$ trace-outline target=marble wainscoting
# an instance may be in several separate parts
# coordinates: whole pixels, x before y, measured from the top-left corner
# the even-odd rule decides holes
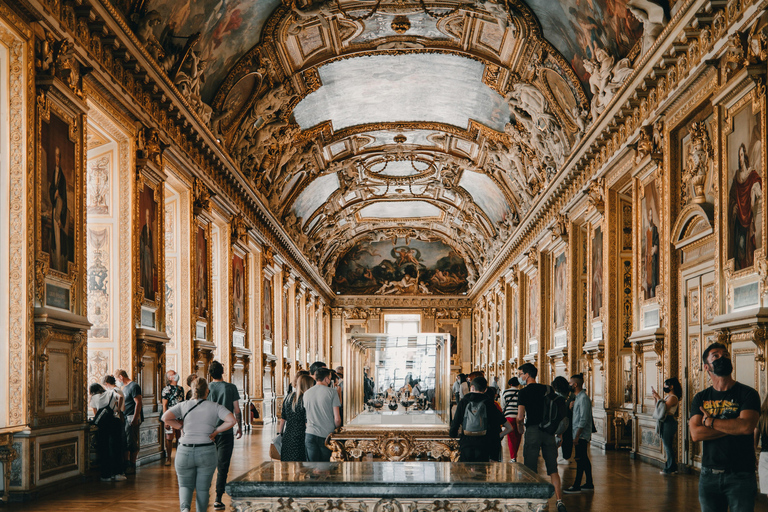
[[[232,499],[232,510],[238,512],[254,512],[288,510],[328,511],[333,510],[365,510],[373,512],[417,510],[422,511],[451,511],[490,510],[501,512],[543,512],[547,510],[547,502],[555,490],[550,483],[520,464],[430,462],[266,462],[227,484],[227,493]]]

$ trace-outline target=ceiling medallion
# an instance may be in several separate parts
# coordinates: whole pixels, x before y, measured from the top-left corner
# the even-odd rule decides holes
[[[407,138],[406,136],[400,133],[394,136],[394,142],[401,144],[405,142],[406,142]],[[394,26],[394,21],[393,23],[393,28]]]
[[[410,20],[407,16],[403,15],[399,15],[394,17],[392,21],[391,26],[392,30],[398,34],[402,34],[409,30],[411,26]]]

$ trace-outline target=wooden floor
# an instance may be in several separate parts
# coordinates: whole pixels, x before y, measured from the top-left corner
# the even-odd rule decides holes
[[[697,495],[698,476],[694,475],[662,476],[656,466],[630,459],[626,451],[602,453],[594,448],[591,453],[595,486],[595,492],[566,495],[565,502],[570,512],[576,511],[615,512],[627,510],[657,512],[700,511]],[[44,511],[155,512],[171,512],[179,510],[176,477],[173,467],[165,467],[161,461],[138,467],[137,474],[125,482],[102,483],[95,477],[89,481],[27,503],[11,503],[2,510]],[[267,459],[269,442],[274,433],[274,426],[257,429],[236,442],[230,473],[231,479]],[[559,469],[565,485],[571,485],[575,472],[575,463],[571,462],[569,466],[561,465]],[[761,512],[768,512],[768,502],[763,494],[755,509]],[[213,510],[213,488],[209,510]],[[549,509],[555,511],[554,498]],[[224,501],[229,506],[229,500],[225,495]],[[541,463],[540,474],[545,473]]]

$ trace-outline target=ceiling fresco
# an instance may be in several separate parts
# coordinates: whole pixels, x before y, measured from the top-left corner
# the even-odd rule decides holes
[[[233,162],[251,188],[283,226],[296,245],[339,294],[466,294],[560,173],[573,150],[633,72],[634,61],[661,30],[667,7],[650,0],[323,0],[182,0],[145,0],[129,16],[132,28]]]
[[[425,241],[396,238],[392,241],[380,242],[363,242],[356,244],[340,258],[333,277],[333,289],[340,294],[415,295],[430,294],[464,294],[468,291],[467,269],[463,258],[450,246],[440,241]]]
[[[368,56],[336,61],[320,67],[318,71],[322,86],[302,100],[293,111],[294,118],[301,129],[308,129],[330,119],[334,130],[370,123],[420,121],[446,123],[461,128],[467,128],[470,118],[501,132],[509,118],[509,108],[502,96],[482,82],[484,67],[481,61],[448,54],[404,54]]]

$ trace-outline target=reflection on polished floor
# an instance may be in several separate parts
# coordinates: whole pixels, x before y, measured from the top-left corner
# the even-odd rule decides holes
[[[663,476],[655,466],[631,459],[626,451],[602,453],[593,449],[591,455],[596,490],[592,492],[564,496],[569,511],[616,511],[683,512],[700,510],[697,495],[698,477],[694,475]],[[79,512],[165,512],[178,510],[177,482],[174,469],[155,462],[139,468],[135,476],[131,476],[127,482],[101,483],[95,473],[89,482],[72,486],[28,503],[13,503],[4,510]],[[269,442],[275,431],[275,426],[268,426],[263,429],[257,429],[236,442],[230,473],[232,479],[268,459]],[[570,485],[575,472],[575,462],[567,466],[558,466],[564,483]],[[762,494],[755,510],[763,512],[768,511],[768,502]],[[550,511],[555,509],[554,498],[550,504]],[[539,473],[545,473],[542,462]],[[229,506],[229,499],[225,496],[224,502]],[[508,451],[505,455],[505,464],[508,459]]]

